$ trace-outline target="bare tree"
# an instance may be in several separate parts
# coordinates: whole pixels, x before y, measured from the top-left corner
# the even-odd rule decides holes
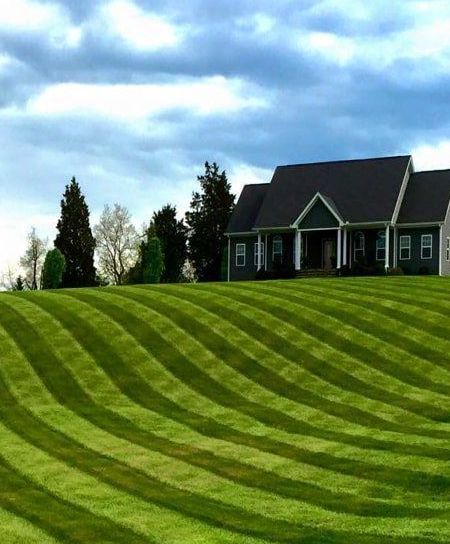
[[[24,255],[20,260],[20,264],[24,271],[25,275],[25,283],[28,289],[35,290],[40,287],[40,281],[43,262],[47,250],[48,240],[46,239],[42,239],[38,236],[34,227],[33,226],[28,235],[27,249]]]
[[[129,269],[135,264],[137,258],[138,252],[139,237],[135,228],[131,221],[131,216],[127,208],[116,203],[113,208],[106,205],[103,211],[98,224],[94,228],[94,234],[96,241],[96,249],[99,267],[101,275],[111,282],[117,285],[123,284],[124,278]]]
[[[1,277],[0,284],[0,290],[5,290],[10,291],[14,290],[17,280],[19,276],[17,270],[9,266],[8,266],[5,272],[3,272]]]

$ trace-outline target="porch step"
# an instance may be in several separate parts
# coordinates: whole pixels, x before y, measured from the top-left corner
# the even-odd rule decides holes
[[[336,276],[336,269],[303,269],[305,270],[300,270],[296,271],[296,278],[315,277],[323,277]]]

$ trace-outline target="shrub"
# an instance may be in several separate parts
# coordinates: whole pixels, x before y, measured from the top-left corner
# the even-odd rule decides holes
[[[405,275],[404,274],[404,270],[399,266],[395,267],[388,270],[388,275],[393,276]]]

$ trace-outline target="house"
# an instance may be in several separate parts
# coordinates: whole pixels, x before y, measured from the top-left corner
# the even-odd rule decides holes
[[[281,267],[290,268],[300,276],[305,269],[338,271],[344,267],[373,269],[401,267],[405,273],[414,274],[424,273],[450,275],[450,170],[415,172],[411,155],[390,157],[280,166],[276,168],[270,183],[246,185],[243,189],[228,226],[228,280],[254,279],[260,269],[269,273]]]

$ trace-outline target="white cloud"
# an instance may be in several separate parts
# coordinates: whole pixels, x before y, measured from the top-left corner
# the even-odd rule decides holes
[[[444,140],[435,145],[421,145],[412,150],[412,154],[416,170],[450,169],[450,140]]]
[[[82,37],[82,28],[72,24],[69,16],[65,10],[59,4],[50,2],[39,2],[31,0],[0,0],[0,29],[7,32],[38,33],[50,41],[54,47],[75,47],[79,45]]]
[[[178,44],[182,38],[184,33],[183,29],[172,24],[160,16],[145,11],[132,2],[124,0],[116,0],[103,6],[100,16],[106,22],[103,28],[119,37],[132,47],[144,51],[151,51],[174,46]]]
[[[273,170],[262,168],[246,163],[239,163],[232,166],[227,173],[228,179],[232,187],[232,192],[238,197],[244,185],[248,184],[267,183],[271,181]]]
[[[56,222],[56,218],[51,215],[43,213],[38,206],[28,204],[18,200],[17,201],[2,199],[0,206],[0,281],[2,275],[10,268],[14,270],[18,270],[18,263],[20,258],[25,252],[27,240],[27,235],[33,225],[41,238],[49,238],[50,244],[53,240]]]
[[[191,78],[171,84],[145,84],[139,85],[131,84],[103,85],[72,83],[63,83],[50,86],[37,96],[29,100],[26,107],[26,113],[42,115],[58,115],[67,113],[92,114],[132,121],[147,118],[159,112],[178,109],[188,109],[199,115],[204,115],[237,111],[246,108],[260,108],[266,105],[266,98],[258,96],[258,92],[240,79],[227,79],[221,76],[215,76],[197,79]]]

